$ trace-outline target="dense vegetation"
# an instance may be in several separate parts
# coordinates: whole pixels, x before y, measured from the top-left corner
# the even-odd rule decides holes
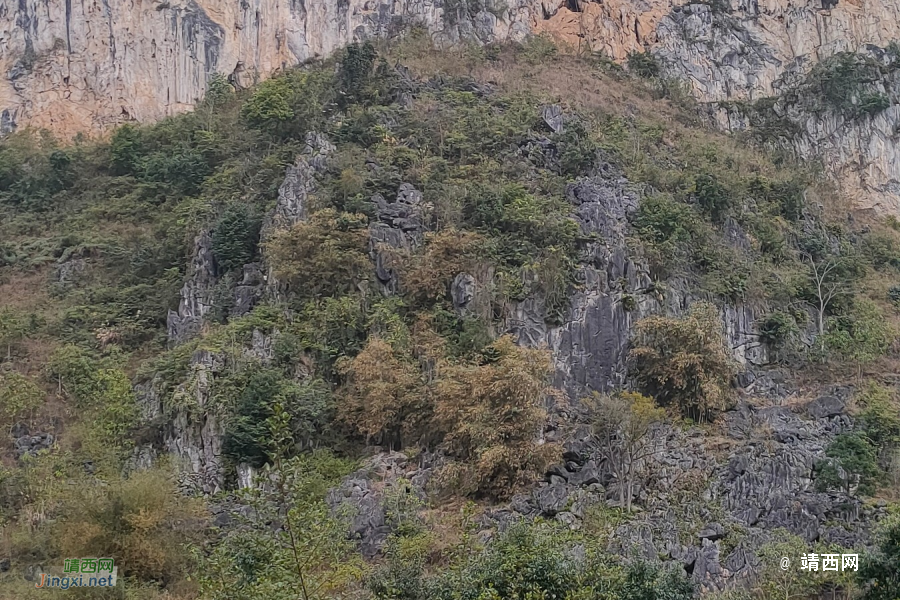
[[[627,455],[639,456],[648,426],[683,416],[708,422],[729,405],[734,370],[717,323],[717,305],[745,302],[767,309],[757,329],[774,362],[828,366],[860,381],[874,362],[890,359],[897,317],[888,288],[900,282],[900,233],[880,224],[856,230],[826,210],[836,203],[813,173],[697,126],[693,115],[649,96],[645,85],[598,61],[560,56],[540,38],[520,48],[471,48],[439,55],[415,34],[396,48],[353,45],[338,57],[281,74],[241,93],[216,77],[196,111],[152,125],[119,127],[107,141],[61,143],[44,134],[20,131],[0,143],[0,424],[5,430],[56,431],[58,443],[17,460],[9,443],[0,473],[3,547],[16,566],[60,563],[65,556],[113,555],[128,583],[108,597],[300,598],[304,600],[353,594],[381,599],[518,598],[684,599],[694,593],[682,570],[605,554],[620,510],[600,506],[578,534],[541,523],[517,525],[488,544],[470,534],[472,503],[458,521],[437,523],[453,531],[451,544],[431,531],[441,507],[405,505],[382,564],[367,564],[342,534],[346,525],[325,506],[325,491],[352,470],[364,447],[440,452],[445,458],[434,491],[480,502],[505,500],[562,456],[556,443],[538,444],[552,368],[548,352],[518,346],[503,332],[515,302],[538,297],[549,327],[565,320],[586,245],[564,196],[567,183],[611,164],[641,190],[641,203],[629,225],[630,246],[650,266],[654,289],[628,291],[665,297],[668,283],[690,289],[698,301],[685,316],[655,316],[640,323],[631,356],[632,377],[644,394],[596,398],[596,436],[613,441],[626,426],[635,432]],[[213,528],[201,501],[182,496],[165,460],[149,471],[136,468],[134,443],[159,442],[167,421],[205,412],[221,416],[226,466],[252,465],[276,482],[228,501],[253,505],[253,517],[233,528]],[[822,467],[824,486],[871,494],[895,461],[900,426],[880,416],[896,410],[894,395],[873,387],[862,400],[859,430],[837,437]],[[167,343],[166,328],[200,231],[209,233],[217,283],[208,322],[197,337],[179,346]],[[322,132],[336,147],[309,202],[307,219],[272,233],[266,227],[287,167],[302,153],[308,132]],[[585,73],[636,102],[638,113],[600,99],[568,110],[566,128],[555,134],[541,120],[540,107],[562,95],[552,78],[555,71]],[[377,197],[393,200],[404,182],[421,192],[419,243],[407,248],[372,248],[368,228],[380,219]],[[263,260],[283,289],[242,317],[232,317],[233,292],[246,264]],[[459,273],[470,274],[480,290],[466,311],[455,310],[448,288]],[[388,295],[374,277],[373,250],[384,251],[398,287]],[[159,391],[159,414],[146,414],[132,383]],[[222,361],[212,377],[198,371],[190,360],[206,351]],[[648,56],[634,55],[628,67],[651,80],[660,74]],[[506,85],[488,86],[474,78],[483,68],[508,72]],[[632,467],[622,462],[621,505],[630,513]],[[247,351],[255,333],[273,340],[269,360]],[[415,86],[394,60],[406,61],[428,83]],[[0,575],[16,598],[27,598],[26,585]],[[197,405],[198,390],[209,388],[210,405]],[[780,591],[777,570],[764,583]]]

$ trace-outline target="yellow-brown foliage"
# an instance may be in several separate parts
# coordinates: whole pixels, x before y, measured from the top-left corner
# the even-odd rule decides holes
[[[353,291],[359,282],[365,279],[372,266],[368,256],[368,235],[365,215],[342,213],[329,208],[314,213],[307,221],[298,223],[289,229],[276,232],[266,246],[267,254],[275,275],[279,279],[288,283],[295,294],[304,297],[316,297],[337,295]]]
[[[478,233],[448,229],[439,232],[427,234],[424,247],[421,252],[409,258],[401,268],[401,280],[404,291],[417,304],[431,302],[447,296],[452,279],[461,272],[471,272],[476,269],[479,257],[483,254],[486,239]]]
[[[715,306],[706,302],[698,302],[692,306],[688,314],[681,318],[673,318],[656,315],[637,322],[635,344],[630,353],[631,366],[639,384],[648,393],[664,404],[676,404],[686,415],[699,419],[708,418],[710,411],[726,409],[731,397],[730,379],[735,373],[734,359],[726,346],[720,318]]]
[[[106,486],[82,487],[76,496],[65,503],[62,517],[59,522],[58,541],[62,557],[114,557],[121,574],[145,581],[172,582],[187,572],[190,559],[183,546],[203,523],[203,510],[199,501],[183,497],[170,477],[159,471],[142,471],[131,475],[129,479],[110,483]]]
[[[548,390],[547,380],[551,369],[549,354],[545,351],[518,347],[508,335],[493,343],[489,350],[492,360],[483,364],[447,364],[441,370],[435,386],[435,423],[437,428],[445,432],[444,445],[448,452],[460,461],[444,475],[453,479],[462,493],[487,495],[499,498],[509,496],[525,479],[538,473],[550,463],[559,450],[553,446],[539,444],[538,440],[546,415],[541,403]]]
[[[346,378],[339,410],[340,419],[369,439],[391,447],[412,443],[423,431],[422,425],[429,417],[427,393],[419,371],[407,357],[402,356],[388,343],[375,337],[369,339],[365,347],[356,357],[340,366],[340,371]]]

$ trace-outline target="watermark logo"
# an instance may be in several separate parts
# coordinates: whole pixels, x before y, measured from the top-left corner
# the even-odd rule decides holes
[[[112,587],[116,585],[117,577],[117,569],[112,558],[66,558],[62,570],[62,575],[54,573],[58,568],[53,569],[49,572],[34,573],[35,588],[49,588],[68,589],[72,587]]]
[[[800,571],[819,571],[821,565],[821,571],[858,571],[858,554],[825,554],[809,553],[801,556],[800,561]],[[790,561],[788,557],[781,558],[781,566],[782,570],[788,570],[790,567]]]

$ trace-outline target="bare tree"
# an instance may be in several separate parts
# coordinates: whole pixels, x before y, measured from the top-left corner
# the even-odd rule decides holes
[[[664,419],[665,413],[662,408],[657,407],[652,399],[637,393],[624,392],[613,396],[596,394],[587,400],[593,416],[592,435],[595,444],[615,477],[618,487],[620,505],[630,512],[636,484],[644,460],[656,452],[650,443],[649,434],[651,427]]]
[[[814,287],[816,299],[814,308],[817,314],[817,323],[818,335],[821,340],[825,332],[825,313],[837,296],[849,293],[846,281],[839,277],[839,270],[843,264],[843,260],[840,256],[829,255],[817,260],[811,253],[805,252],[801,256],[804,261],[810,264],[811,272],[811,281]]]

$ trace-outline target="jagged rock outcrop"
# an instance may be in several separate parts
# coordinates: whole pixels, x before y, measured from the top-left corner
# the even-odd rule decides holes
[[[425,488],[435,471],[435,456],[423,455],[415,462],[411,461],[401,452],[378,454],[365,461],[359,470],[344,478],[339,486],[329,491],[326,500],[333,512],[348,519],[350,523],[349,537],[357,543],[362,554],[368,558],[376,556],[383,548],[391,532],[404,521],[416,521],[426,498]]]
[[[633,499],[641,510],[626,518],[611,538],[612,550],[624,556],[642,556],[651,561],[662,557],[681,562],[702,591],[721,590],[753,579],[757,575],[759,547],[772,540],[774,531],[782,528],[810,542],[819,541],[857,548],[868,539],[870,524],[884,513],[882,508],[863,505],[858,499],[839,492],[822,492],[815,489],[816,464],[824,458],[825,447],[834,436],[853,427],[844,405],[852,390],[834,387],[810,402],[785,405],[758,400],[770,392],[776,377],[761,372],[756,394],[745,394],[736,407],[720,416],[727,439],[709,438],[701,429],[662,425],[652,432],[650,456],[642,462],[642,479]],[[591,504],[618,502],[618,484],[590,435],[587,426],[576,427],[565,443],[563,462],[551,468],[537,489],[515,496],[506,508],[494,512],[492,525],[501,525],[515,518],[552,517],[573,528],[579,528]]]
[[[168,312],[167,327],[169,339],[176,343],[184,342],[198,333],[204,317],[213,307],[212,293],[216,282],[216,273],[215,262],[212,250],[212,240],[208,231],[203,231],[195,240],[192,261],[180,293],[178,310]]]
[[[224,428],[219,412],[213,404],[211,389],[215,376],[222,372],[227,360],[223,354],[199,348],[191,357],[187,379],[173,388],[158,375],[151,380],[139,383],[134,388],[142,422],[147,426],[156,426],[159,430],[158,439],[154,440],[164,451],[173,456],[181,477],[180,484],[184,490],[193,493],[213,494],[223,489],[225,478],[221,459]],[[132,467],[138,467],[142,464],[141,454],[151,457],[156,453],[151,446],[136,449]]]
[[[409,183],[402,183],[395,199],[389,203],[380,193],[370,199],[375,206],[377,218],[369,227],[370,253],[375,263],[375,275],[385,293],[396,293],[399,283],[392,262],[396,253],[408,252],[415,249],[422,243],[425,230],[426,208],[423,203],[422,193]],[[371,164],[370,168],[374,170],[379,169],[379,165]]]
[[[583,238],[590,240],[580,258],[576,274],[578,285],[571,295],[569,307],[558,326],[548,326],[542,297],[535,295],[513,305],[507,320],[507,328],[521,345],[551,348],[556,369],[555,385],[566,390],[571,399],[579,399],[594,390],[605,390],[623,386],[627,378],[626,360],[634,324],[643,317],[655,313],[682,314],[697,298],[679,281],[655,282],[645,261],[630,248],[626,238],[630,218],[637,209],[641,192],[610,164],[601,162],[594,175],[569,185],[566,193]],[[761,313],[749,304],[723,306],[722,317],[726,342],[739,364],[766,364],[767,349],[759,343],[755,327]]]
[[[309,210],[308,204],[310,195],[317,189],[316,176],[326,169],[328,157],[334,152],[335,147],[324,135],[317,132],[310,132],[306,135],[304,148],[293,164],[287,168],[285,179],[279,188],[279,193],[274,210],[267,218],[262,228],[261,237],[263,246],[276,230],[288,228],[306,218]],[[277,296],[282,286],[276,279],[270,267],[265,280],[267,292],[271,295]]]

